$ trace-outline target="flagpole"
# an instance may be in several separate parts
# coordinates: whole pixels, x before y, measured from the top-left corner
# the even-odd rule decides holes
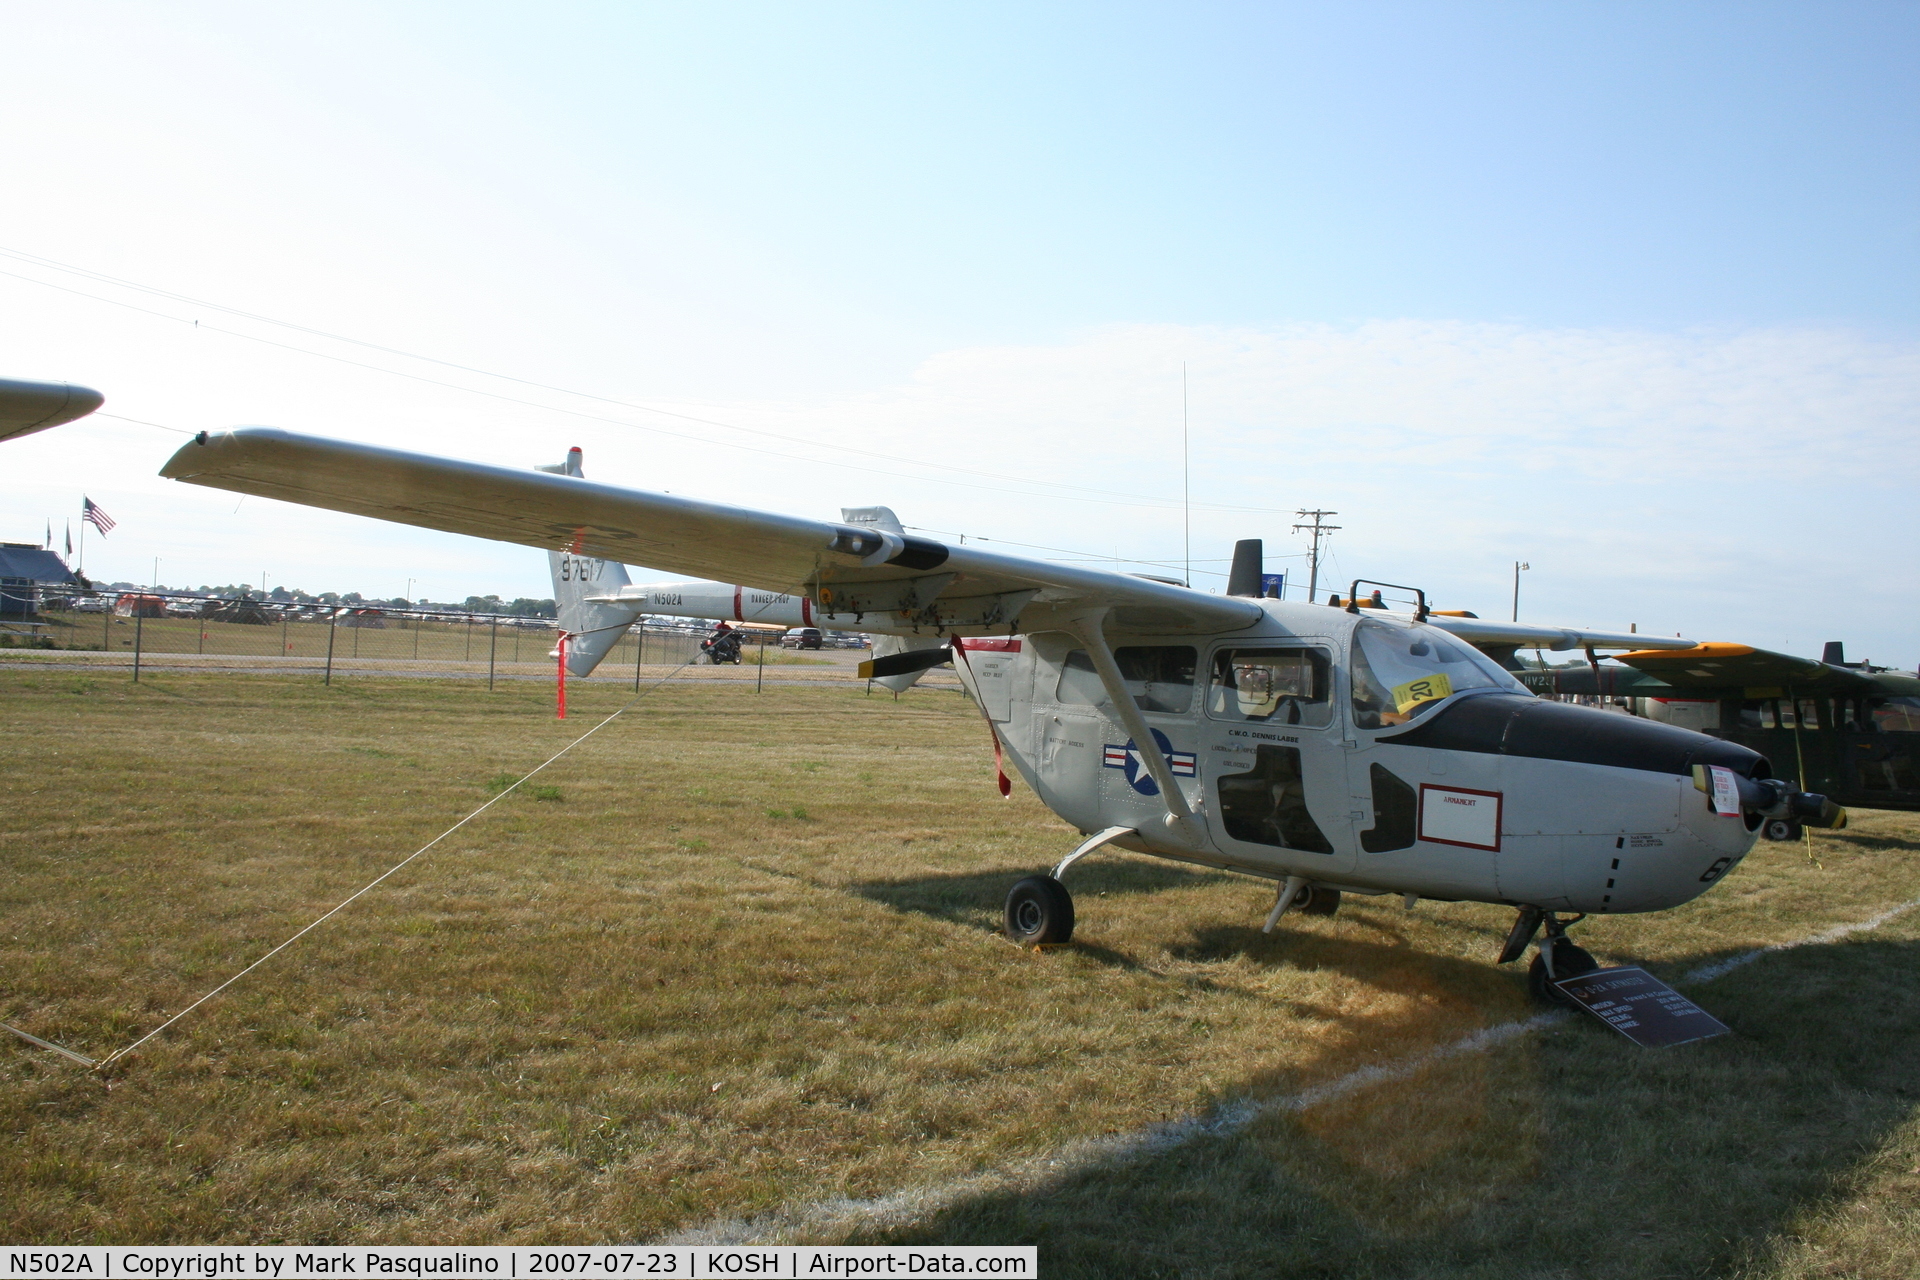
[[[86,520],[83,513],[82,526],[80,533],[79,553],[77,573],[84,578],[84,549]]]

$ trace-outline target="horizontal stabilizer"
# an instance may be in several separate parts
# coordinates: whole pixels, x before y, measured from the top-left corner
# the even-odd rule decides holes
[[[861,679],[872,679],[903,675],[923,671],[952,661],[951,651],[945,644],[939,647],[882,655],[859,664],[858,674]]]

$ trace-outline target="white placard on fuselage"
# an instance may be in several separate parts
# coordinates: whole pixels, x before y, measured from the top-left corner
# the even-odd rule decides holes
[[[1501,793],[1422,784],[1420,796],[1419,837],[1424,840],[1467,847],[1498,851],[1502,801]]]

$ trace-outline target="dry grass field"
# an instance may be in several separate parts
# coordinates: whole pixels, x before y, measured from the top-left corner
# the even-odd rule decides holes
[[[1840,941],[1781,951],[1690,991],[1737,1034],[1673,1051],[1640,1051],[1597,1023],[1569,1020],[1307,1108],[1273,1107],[1248,1124],[1099,1159],[1046,1160],[1087,1141],[1279,1098],[1527,1016],[1522,973],[1490,964],[1510,913],[1489,907],[1364,900],[1262,937],[1269,888],[1129,856],[1094,857],[1070,874],[1082,921],[1073,947],[1023,952],[993,932],[1006,886],[1070,848],[1072,835],[1023,790],[999,801],[978,714],[950,691],[868,698],[848,685],[767,689],[730,683],[666,686],[502,803],[121,1066],[109,1083],[6,1036],[0,1057],[0,1235],[10,1242],[555,1242],[646,1238],[757,1218],[814,1239],[1038,1242],[1045,1276],[1771,1277],[1920,1276],[1920,909]],[[581,684],[562,724],[542,686],[160,674],[147,680],[0,668],[0,1019],[99,1057],[159,1022],[440,831],[631,696],[614,684]],[[1873,813],[1815,848],[1767,845],[1689,909],[1588,922],[1576,932],[1604,962],[1638,962],[1671,979],[1713,960],[1863,919],[1920,896],[1920,821]],[[919,1212],[809,1218],[802,1206],[925,1190]]]

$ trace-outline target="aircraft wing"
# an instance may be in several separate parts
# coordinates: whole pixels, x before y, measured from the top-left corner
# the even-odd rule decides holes
[[[1030,604],[1044,612],[1106,606],[1122,628],[1173,632],[1238,630],[1263,616],[1259,604],[1121,574],[948,545],[879,528],[781,515],[593,482],[576,476],[494,466],[257,427],[195,437],[163,465],[161,475],[190,483],[435,529],[782,592],[811,594],[828,625],[910,633],[924,627],[962,634],[1006,633]]]
[[[1430,613],[1425,620],[1428,624],[1442,629],[1477,647],[1485,649],[1543,649],[1558,652],[1580,649],[1683,650],[1695,647],[1695,641],[1678,638],[1665,638],[1642,634],[1542,626]],[[1411,621],[1412,614],[1362,608],[1361,615],[1388,616]]]
[[[98,392],[82,386],[61,382],[50,383],[0,379],[0,440],[29,434],[74,420],[94,411],[104,403],[104,397]]]
[[[1747,696],[1784,696],[1789,688],[1799,695],[1910,696],[1920,692],[1920,680],[1904,673],[1866,671],[1732,643],[1702,643],[1676,652],[1639,651],[1616,655],[1616,659],[1679,689],[1766,688],[1777,692]]]

